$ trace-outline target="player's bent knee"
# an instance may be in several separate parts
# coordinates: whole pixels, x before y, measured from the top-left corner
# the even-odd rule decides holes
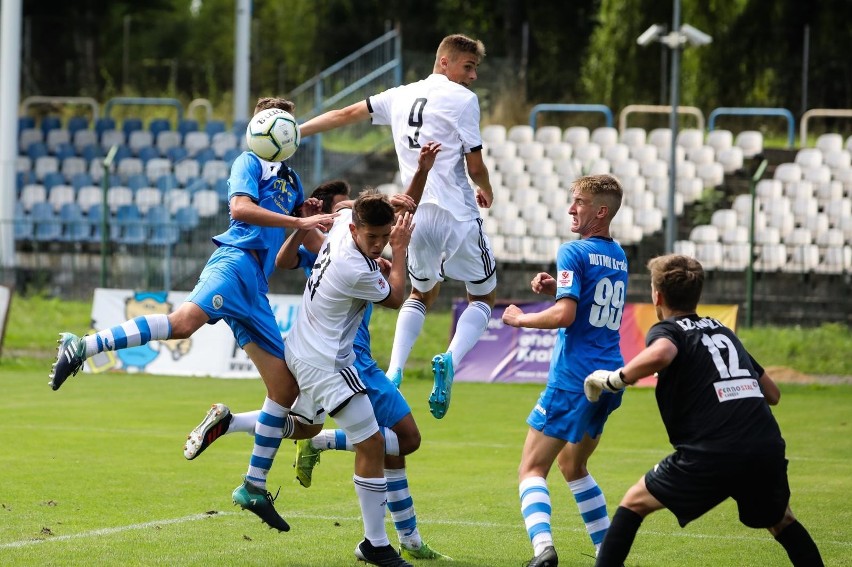
[[[767,528],[772,535],[776,536],[788,526],[797,520],[796,519],[792,512],[792,511],[788,505],[785,511],[784,515],[780,522],[771,527]]]

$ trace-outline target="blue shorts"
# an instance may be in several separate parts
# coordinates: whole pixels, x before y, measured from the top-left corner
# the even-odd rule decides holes
[[[359,348],[355,348],[356,360],[354,364],[362,381],[367,389],[367,394],[373,406],[376,419],[378,424],[383,427],[391,428],[397,424],[400,420],[411,412],[409,405],[399,390],[387,377],[384,371],[380,369],[369,353]]]
[[[187,299],[201,308],[210,318],[209,324],[213,324],[222,319],[228,324],[241,348],[250,343],[255,343],[265,351],[284,360],[284,343],[276,320],[268,299],[268,281],[258,261],[244,250],[228,246],[220,246],[214,251],[203,270],[195,287]]]
[[[623,391],[616,394],[604,392],[597,403],[589,402],[582,392],[578,393],[548,387],[541,394],[539,400],[527,419],[529,426],[550,437],[558,438],[571,443],[579,443],[585,435],[595,439],[601,434],[609,414],[621,405]]]

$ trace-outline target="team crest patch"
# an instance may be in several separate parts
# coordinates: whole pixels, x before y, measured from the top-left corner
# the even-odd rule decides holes
[[[386,280],[382,277],[380,277],[377,282],[377,286],[380,290],[384,291],[386,289],[387,285]]]
[[[220,310],[224,303],[224,299],[221,295],[217,294],[212,299],[212,304],[215,310]]]
[[[572,270],[561,270],[558,275],[557,282],[557,287],[571,287],[573,280],[574,275]]]

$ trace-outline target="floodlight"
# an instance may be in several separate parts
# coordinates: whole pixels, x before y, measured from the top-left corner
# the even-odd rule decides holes
[[[688,24],[683,24],[680,29],[680,31],[689,43],[696,46],[701,46],[709,44],[713,41],[713,38],[709,35]]]
[[[653,24],[637,38],[637,44],[641,46],[646,46],[655,41],[657,41],[666,30],[665,26],[658,24]]]

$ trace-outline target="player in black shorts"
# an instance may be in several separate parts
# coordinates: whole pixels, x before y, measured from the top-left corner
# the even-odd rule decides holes
[[[660,462],[624,494],[596,560],[596,567],[622,566],[645,515],[666,507],[676,516],[682,528],[731,496],[738,504],[740,522],[751,528],[767,528],[785,550],[794,566],[823,567],[819,550],[805,528],[795,518],[791,510],[784,439],[768,405],[778,404],[780,391],[731,330],[716,320],[696,315],[704,279],[703,268],[697,260],[676,254],[654,258],[647,264],[651,274],[651,295],[659,322],[648,331],[645,349],[623,368],[615,371],[598,370],[587,377],[584,384],[586,396],[595,402],[603,390],[617,392],[641,378],[658,372],[656,396],[660,413],[675,452]]]

